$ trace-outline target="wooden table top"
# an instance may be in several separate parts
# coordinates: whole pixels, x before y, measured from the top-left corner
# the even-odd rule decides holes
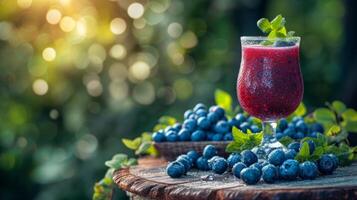
[[[255,200],[274,199],[292,199],[305,200],[312,199],[331,200],[352,199],[357,200],[357,163],[352,164],[351,166],[339,168],[331,175],[321,176],[314,180],[280,181],[273,184],[267,184],[260,181],[257,185],[249,186],[245,185],[241,180],[236,178],[230,173],[226,173],[222,175],[215,175],[211,172],[206,172],[195,170],[190,170],[187,175],[177,179],[170,178],[165,172],[166,161],[159,159],[145,159],[140,161],[138,166],[124,169],[116,171],[113,178],[118,187],[128,192],[150,199],[163,199],[171,200],[175,199],[184,200],[202,200],[206,199],[215,200],[240,200],[251,199]]]

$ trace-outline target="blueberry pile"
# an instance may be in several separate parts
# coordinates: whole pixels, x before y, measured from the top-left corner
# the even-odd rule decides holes
[[[256,133],[261,131],[260,125],[255,124],[252,117],[247,116],[242,113],[237,114],[234,118],[228,120],[224,109],[218,106],[213,106],[208,109],[205,104],[199,103],[192,109],[188,110],[184,113],[184,120],[182,124],[178,123],[172,126],[169,126],[164,129],[160,130],[152,134],[153,141],[158,142],[167,142],[190,141],[229,141],[233,140],[232,133],[232,127],[236,127],[245,132],[249,129],[254,133]]]
[[[301,117],[294,117],[290,123],[285,119],[280,120],[276,131],[276,137],[279,141],[282,137],[288,136],[293,139],[298,140],[299,140],[305,137],[309,137],[316,138],[319,132],[320,134],[324,133],[324,129],[322,125],[318,123],[314,123],[310,125],[306,124],[303,118]]]
[[[307,161],[300,163],[296,160],[294,158],[301,146],[297,141],[289,145],[287,150],[277,149],[274,150],[269,153],[266,160],[259,160],[256,154],[250,150],[245,150],[240,153],[231,153],[227,159],[217,155],[217,149],[212,145],[208,145],[204,148],[202,156],[195,151],[190,151],[185,155],[181,155],[174,161],[168,164],[166,171],[169,176],[173,178],[178,178],[186,174],[191,168],[195,168],[199,170],[206,171],[210,170],[216,174],[221,174],[231,172],[236,177],[240,179],[247,184],[250,185],[258,183],[261,179],[267,183],[273,183],[278,180],[295,180],[299,178],[304,180],[308,179],[310,180],[315,179],[318,175],[331,174],[338,166],[338,158],[332,154],[324,154],[315,162],[311,161]],[[313,145],[309,145],[310,149],[315,147]]]

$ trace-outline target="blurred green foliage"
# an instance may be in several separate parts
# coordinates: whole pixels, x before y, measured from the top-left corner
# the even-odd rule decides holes
[[[304,101],[309,106],[320,105],[328,99],[332,99],[343,73],[339,65],[343,33],[342,21],[345,13],[344,1],[334,0],[303,1],[291,0],[227,0],[223,1],[213,0],[180,1],[166,0],[149,0],[143,1],[119,0],[1,0],[0,5],[0,71],[0,167],[1,183],[0,199],[91,199],[93,183],[99,180],[105,172],[104,162],[117,152],[129,153],[121,143],[121,138],[134,138],[145,130],[151,130],[159,116],[167,114],[181,119],[184,110],[199,101],[212,104],[214,88],[223,88],[234,94],[240,59],[240,48],[239,37],[243,35],[260,35],[255,22],[262,17],[271,18],[281,13],[287,20],[286,27],[302,37],[301,52],[301,63],[305,85]]]

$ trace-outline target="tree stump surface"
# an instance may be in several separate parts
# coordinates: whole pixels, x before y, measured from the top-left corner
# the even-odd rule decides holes
[[[273,200],[283,199],[310,200],[310,199],[333,200],[351,199],[357,200],[357,163],[353,163],[351,166],[338,168],[332,175],[319,176],[316,180],[279,181],[273,184],[268,184],[261,181],[256,185],[247,186],[240,179],[236,178],[230,173],[226,173],[222,175],[216,175],[211,172],[207,172],[195,170],[190,170],[186,175],[181,178],[175,179],[169,177],[165,171],[166,162],[161,159],[145,159],[140,161],[138,166],[119,170],[115,172],[113,178],[118,187],[132,194],[146,199],[183,200],[204,200],[208,199],[213,200],[244,200],[249,199],[256,200],[275,199]]]

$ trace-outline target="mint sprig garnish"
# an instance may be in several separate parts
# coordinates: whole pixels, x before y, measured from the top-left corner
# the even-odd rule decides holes
[[[286,20],[285,19],[282,15],[278,15],[271,21],[270,21],[266,18],[262,18],[257,21],[257,25],[259,29],[263,32],[268,34],[268,40],[263,42],[263,45],[271,45],[276,39],[281,38],[287,38],[292,37],[295,33],[294,31],[290,31],[288,32],[285,27]]]

